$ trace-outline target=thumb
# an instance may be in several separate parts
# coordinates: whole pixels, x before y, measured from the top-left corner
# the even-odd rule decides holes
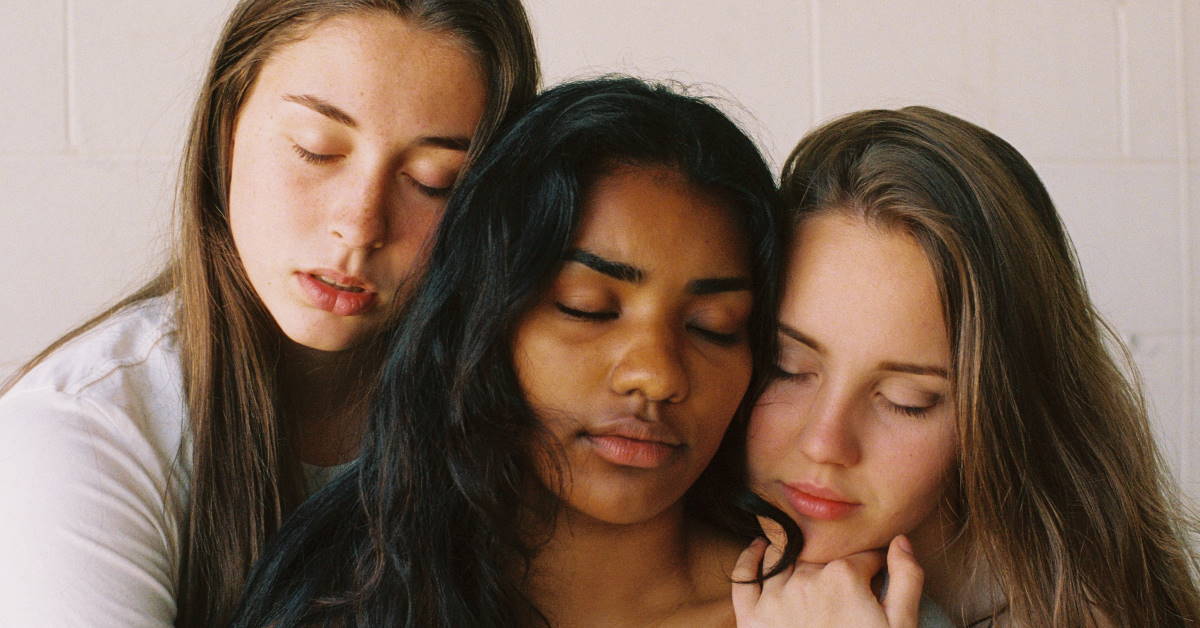
[[[882,602],[888,623],[893,628],[916,628],[918,624],[920,601],[924,578],[924,571],[915,558],[911,543],[905,536],[901,535],[893,539],[887,552],[888,586]]]

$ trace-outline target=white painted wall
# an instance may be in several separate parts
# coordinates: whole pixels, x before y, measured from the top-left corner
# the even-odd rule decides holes
[[[806,128],[840,113],[867,107],[930,104],[974,120],[1010,140],[1035,164],[1065,217],[1097,304],[1129,342],[1148,385],[1161,442],[1192,495],[1200,496],[1200,0],[526,0],[536,29],[548,82],[617,70],[701,84],[703,91],[721,95],[778,164]],[[149,276],[167,247],[177,155],[197,81],[231,0],[3,0],[0,11],[0,260],[8,291],[0,306],[0,374],[9,371],[47,342]]]

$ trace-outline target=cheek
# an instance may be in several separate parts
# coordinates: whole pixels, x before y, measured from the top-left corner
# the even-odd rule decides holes
[[[713,451],[719,445],[729,424],[745,396],[751,378],[751,357],[748,349],[719,362],[704,362],[700,369],[693,369],[694,375],[690,387],[697,400],[695,407],[700,416],[707,441],[711,441]]]
[[[521,387],[527,399],[532,405],[562,412],[569,412],[587,398],[585,392],[586,372],[598,362],[587,350],[586,346],[570,342],[558,333],[553,314],[544,303],[534,309],[519,325],[513,341],[514,364]]]
[[[788,466],[790,462],[787,458],[790,426],[797,419],[787,403],[772,402],[765,393],[759,400],[751,415],[747,433],[747,472],[751,484],[756,485],[767,482],[775,469]]]
[[[252,137],[240,142],[235,148],[230,178],[229,221],[239,252],[244,257],[277,256],[290,240],[314,230],[319,226],[320,190],[315,188],[313,178],[304,174],[297,165],[287,163],[287,157],[273,154]]]
[[[956,443],[952,430],[932,430],[927,434],[891,438],[887,444],[881,443],[879,447],[890,454],[877,471],[881,480],[877,488],[883,496],[888,494],[893,501],[893,510],[902,518],[922,519],[935,508],[947,485],[956,460]]]

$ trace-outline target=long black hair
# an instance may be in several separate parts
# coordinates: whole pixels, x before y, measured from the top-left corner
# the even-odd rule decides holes
[[[779,245],[773,179],[754,143],[713,105],[662,86],[630,78],[610,77],[561,85],[542,94],[528,112],[476,162],[450,198],[425,275],[396,330],[359,460],[352,470],[315,495],[290,518],[252,574],[235,625],[504,626],[526,625],[542,617],[522,592],[521,578],[536,550],[528,541],[529,488],[535,481],[533,448],[540,424],[522,394],[513,365],[511,342],[516,325],[553,278],[573,244],[588,184],[617,164],[671,167],[695,185],[728,201],[751,245],[751,272],[756,302],[747,327],[756,376],[720,450],[686,498],[690,512],[735,532],[754,533],[733,503],[741,486],[745,420],[765,374],[773,363]]]

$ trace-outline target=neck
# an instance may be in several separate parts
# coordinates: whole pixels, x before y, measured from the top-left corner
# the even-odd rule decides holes
[[[685,521],[681,503],[647,522],[624,525],[607,524],[574,512],[561,512],[548,542],[540,549],[531,566],[528,585],[532,601],[556,627],[593,626],[639,626],[674,623],[684,616],[708,625],[717,615],[732,617],[728,603],[728,568],[722,565],[722,551],[716,547],[725,542],[711,532]],[[693,614],[702,606],[705,612]]]
[[[301,461],[321,466],[332,466],[352,459],[356,454],[366,416],[365,385],[355,369],[353,351],[333,352],[318,351],[285,340],[278,373],[280,401]]]

